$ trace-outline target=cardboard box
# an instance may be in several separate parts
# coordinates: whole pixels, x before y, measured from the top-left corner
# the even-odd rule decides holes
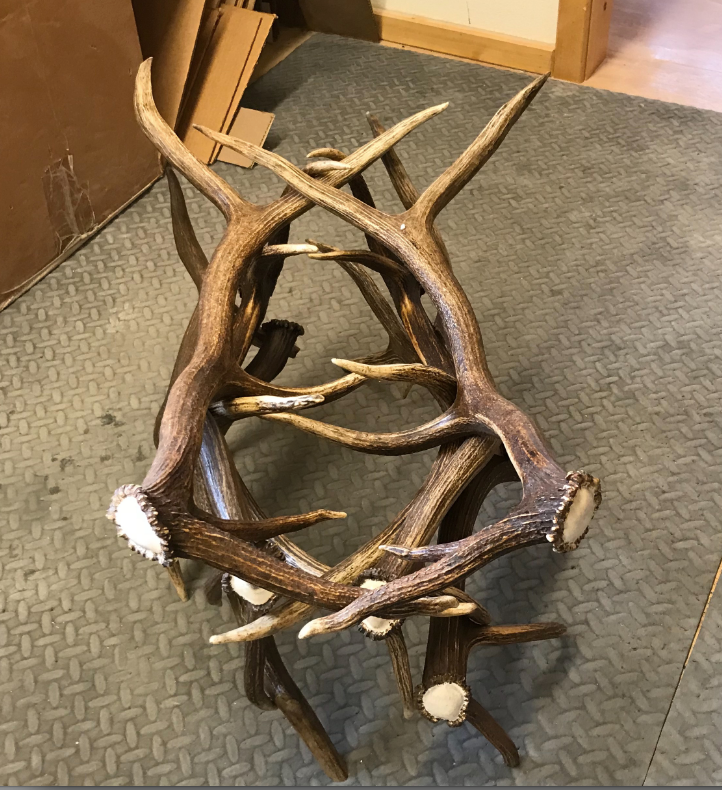
[[[160,175],[159,158],[135,122],[132,104],[134,80],[141,56],[131,0],[61,0],[53,3],[48,0],[0,0],[0,107],[0,184],[0,237],[3,241],[3,255],[0,264],[0,310],[63,260]]]

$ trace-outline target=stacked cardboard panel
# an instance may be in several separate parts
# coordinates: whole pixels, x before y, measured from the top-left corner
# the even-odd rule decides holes
[[[178,129],[179,136],[194,155],[202,161],[210,163],[214,162],[219,152],[219,146],[193,128],[193,124],[201,124],[211,129],[228,133],[238,111],[243,93],[248,83],[274,19],[272,15],[232,5],[223,5],[214,12],[218,17],[208,44],[205,49],[198,72],[190,88]]]
[[[233,126],[236,134],[259,144],[264,138],[273,116],[266,113],[262,123],[247,129],[237,123],[241,100],[275,18],[273,14],[253,10],[253,0],[158,0],[134,0],[137,22],[144,56],[153,58],[153,80],[156,103],[167,122],[172,126],[192,153],[203,162],[211,164],[218,158],[221,148],[195,129],[195,123],[229,134]],[[264,130],[262,136],[258,138],[258,128]]]
[[[246,166],[252,165],[248,160],[218,146],[193,127],[198,124],[262,145],[273,119],[273,114],[241,109],[241,101],[277,15],[282,20],[315,30],[376,40],[378,36],[370,0],[133,0],[144,57],[154,56],[153,79],[156,102],[161,112],[194,155],[203,162],[211,164],[218,159]]]

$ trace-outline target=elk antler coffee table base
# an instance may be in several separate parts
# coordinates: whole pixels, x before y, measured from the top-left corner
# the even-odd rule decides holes
[[[300,639],[357,626],[368,638],[386,641],[406,717],[416,714],[457,727],[467,720],[499,750],[508,766],[519,764],[518,750],[503,729],[474,698],[466,681],[469,652],[475,645],[516,643],[560,637],[566,629],[561,624],[492,625],[488,611],[463,590],[466,577],[501,555],[537,543],[563,553],[578,547],[601,500],[599,480],[582,472],[565,472],[553,459],[532,419],[497,392],[486,362],[480,330],[472,308],[453,273],[446,247],[434,223],[438,214],[482,167],[545,83],[540,76],[502,107],[466,151],[421,194],[415,189],[393,147],[418,126],[445,110],[446,104],[426,109],[386,130],[374,116],[368,118],[375,138],[349,155],[329,147],[312,151],[303,170],[271,152],[200,126],[204,135],[280,175],[289,185],[278,199],[263,207],[245,201],[217,173],[195,159],[159,115],[152,97],[150,60],[143,63],[136,79],[135,107],[140,125],[166,161],[174,236],[179,255],[199,290],[199,299],[184,336],[156,429],[157,454],[141,485],[122,485],[114,494],[108,514],[132,549],[167,568],[181,599],[187,598],[178,558],[197,559],[219,570],[206,591],[211,600],[226,591],[239,628],[211,638],[214,644],[245,641],[245,692],[259,709],[280,709],[333,780],[348,777],[346,765],[281,660],[273,636],[321,609],[329,612],[302,627]],[[333,568],[326,566],[295,545],[289,534],[346,513],[323,510],[287,517],[266,517],[240,478],[224,437],[233,421],[253,417],[283,423],[367,454],[401,455],[435,447],[439,450],[424,484],[388,527]],[[339,264],[357,286],[387,335],[387,350],[360,360],[332,360],[346,375],[315,387],[283,387],[272,383],[296,351],[303,328],[286,320],[263,320],[286,257],[299,254]],[[422,426],[390,434],[349,430],[304,416],[300,412],[343,397],[373,378],[426,387],[439,406],[439,415]],[[317,205],[348,221],[365,234],[365,249],[338,249],[319,241],[289,243],[290,222]],[[228,228],[209,263],[195,236],[174,167],[223,212]],[[522,500],[504,519],[472,532],[480,507],[495,485],[520,480]],[[431,617],[422,683],[414,687],[402,627],[406,617]],[[381,158],[405,211],[394,216],[377,210],[361,172]],[[426,292],[438,313],[432,321],[420,300]],[[379,275],[391,299],[384,295],[369,271]],[[252,345],[258,346],[255,356],[243,367]]]

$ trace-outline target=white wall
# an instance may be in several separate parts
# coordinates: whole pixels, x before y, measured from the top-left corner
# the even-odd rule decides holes
[[[551,44],[555,43],[559,0],[371,0],[374,8],[427,18],[483,30]]]

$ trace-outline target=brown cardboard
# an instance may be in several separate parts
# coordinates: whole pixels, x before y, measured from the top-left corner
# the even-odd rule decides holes
[[[204,11],[205,0],[133,0],[133,7],[143,58],[153,57],[152,76],[154,99],[160,113],[171,127],[175,127]]]
[[[259,146],[263,145],[276,115],[270,113],[244,108],[240,108],[228,133],[231,136]],[[226,147],[221,147],[218,159],[224,162],[247,168],[253,167],[253,162],[241,154]]]
[[[207,52],[221,18],[221,12],[217,4],[219,0],[212,3],[207,0],[196,44],[191,62],[179,113],[176,122],[176,131],[184,127],[187,111],[189,96],[202,67]]]
[[[220,20],[213,34],[197,76],[189,90],[188,100],[179,129],[179,135],[191,152],[200,160],[207,163],[213,160],[215,145],[212,141],[193,128],[193,124],[199,124],[220,132],[229,116],[235,109],[232,105],[262,24],[266,25],[269,15],[232,6],[222,6]]]
[[[300,0],[300,6],[309,29],[315,31],[378,42],[379,35],[370,0]]]
[[[133,82],[141,56],[130,0],[65,0],[53,3],[46,0],[0,0],[0,105],[0,185],[0,237],[4,246],[0,267],[0,308],[4,307],[68,255],[161,173],[157,155],[136,124],[132,106]]]
[[[256,35],[251,47],[248,57],[222,127],[221,131],[228,134],[238,112],[243,94],[253,74],[262,50],[275,18],[272,14],[262,13]],[[221,147],[215,144],[211,161],[215,161],[218,157]]]

